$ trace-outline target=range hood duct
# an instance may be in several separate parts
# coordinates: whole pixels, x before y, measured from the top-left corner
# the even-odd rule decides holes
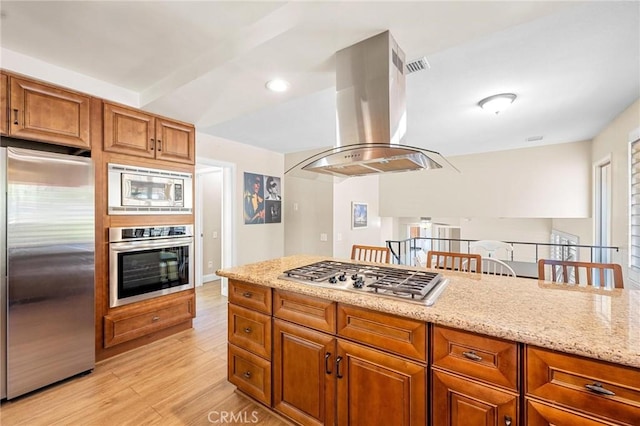
[[[436,152],[401,144],[406,132],[405,55],[389,32],[385,31],[375,36],[336,52],[337,143],[335,147],[305,159],[287,171],[302,170],[342,177],[360,176],[381,173],[434,169],[451,166],[446,159]]]

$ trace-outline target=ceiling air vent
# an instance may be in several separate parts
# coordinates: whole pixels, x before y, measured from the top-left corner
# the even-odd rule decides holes
[[[428,69],[430,69],[430,65],[425,57],[419,59],[409,62],[406,64],[407,74],[409,74],[420,71]]]

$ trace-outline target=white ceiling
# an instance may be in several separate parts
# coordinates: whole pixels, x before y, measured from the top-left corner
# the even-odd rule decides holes
[[[1,47],[140,93],[140,108],[196,124],[198,131],[285,153],[332,146],[335,142],[334,52],[388,29],[411,60],[426,56],[432,69],[407,76],[408,132],[405,143],[453,155],[590,139],[640,96],[640,1],[564,2],[552,1],[458,2],[345,1],[337,2],[199,1],[195,2],[1,1]],[[490,114],[477,107],[478,100],[501,91],[519,95],[514,104],[498,116]],[[283,95],[266,91],[264,83],[277,75],[290,81],[292,89]],[[541,142],[526,142],[527,137],[544,136]]]

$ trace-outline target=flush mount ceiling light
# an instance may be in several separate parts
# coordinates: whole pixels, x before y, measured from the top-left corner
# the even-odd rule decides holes
[[[265,86],[270,90],[276,92],[283,92],[287,90],[290,86],[289,82],[286,81],[282,79],[274,79],[269,81],[268,81]]]
[[[515,100],[517,96],[512,93],[504,93],[495,95],[485,98],[478,102],[478,104],[482,109],[498,114],[507,107]]]

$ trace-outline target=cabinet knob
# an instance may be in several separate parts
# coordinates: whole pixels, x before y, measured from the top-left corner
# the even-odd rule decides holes
[[[462,355],[467,358],[474,361],[481,361],[483,358],[475,353],[474,351],[466,351],[468,352],[463,352]]]
[[[248,379],[251,378],[252,375],[250,371],[248,371],[244,373],[243,376]]]
[[[505,414],[504,418],[505,426],[511,426],[512,424],[512,418],[510,416],[506,416]]]
[[[158,316],[154,316],[153,318],[152,316],[152,321],[155,322],[159,320],[161,318]]]
[[[248,334],[252,332],[252,329],[250,327],[246,327],[245,329],[244,327],[244,332]]]
[[[589,384],[585,385],[586,388],[591,391],[598,394],[602,395],[611,396],[615,396],[614,392],[604,388],[601,382],[594,382],[593,384]]]
[[[252,297],[252,293],[250,292],[244,292],[243,295],[245,298],[250,298]]]

